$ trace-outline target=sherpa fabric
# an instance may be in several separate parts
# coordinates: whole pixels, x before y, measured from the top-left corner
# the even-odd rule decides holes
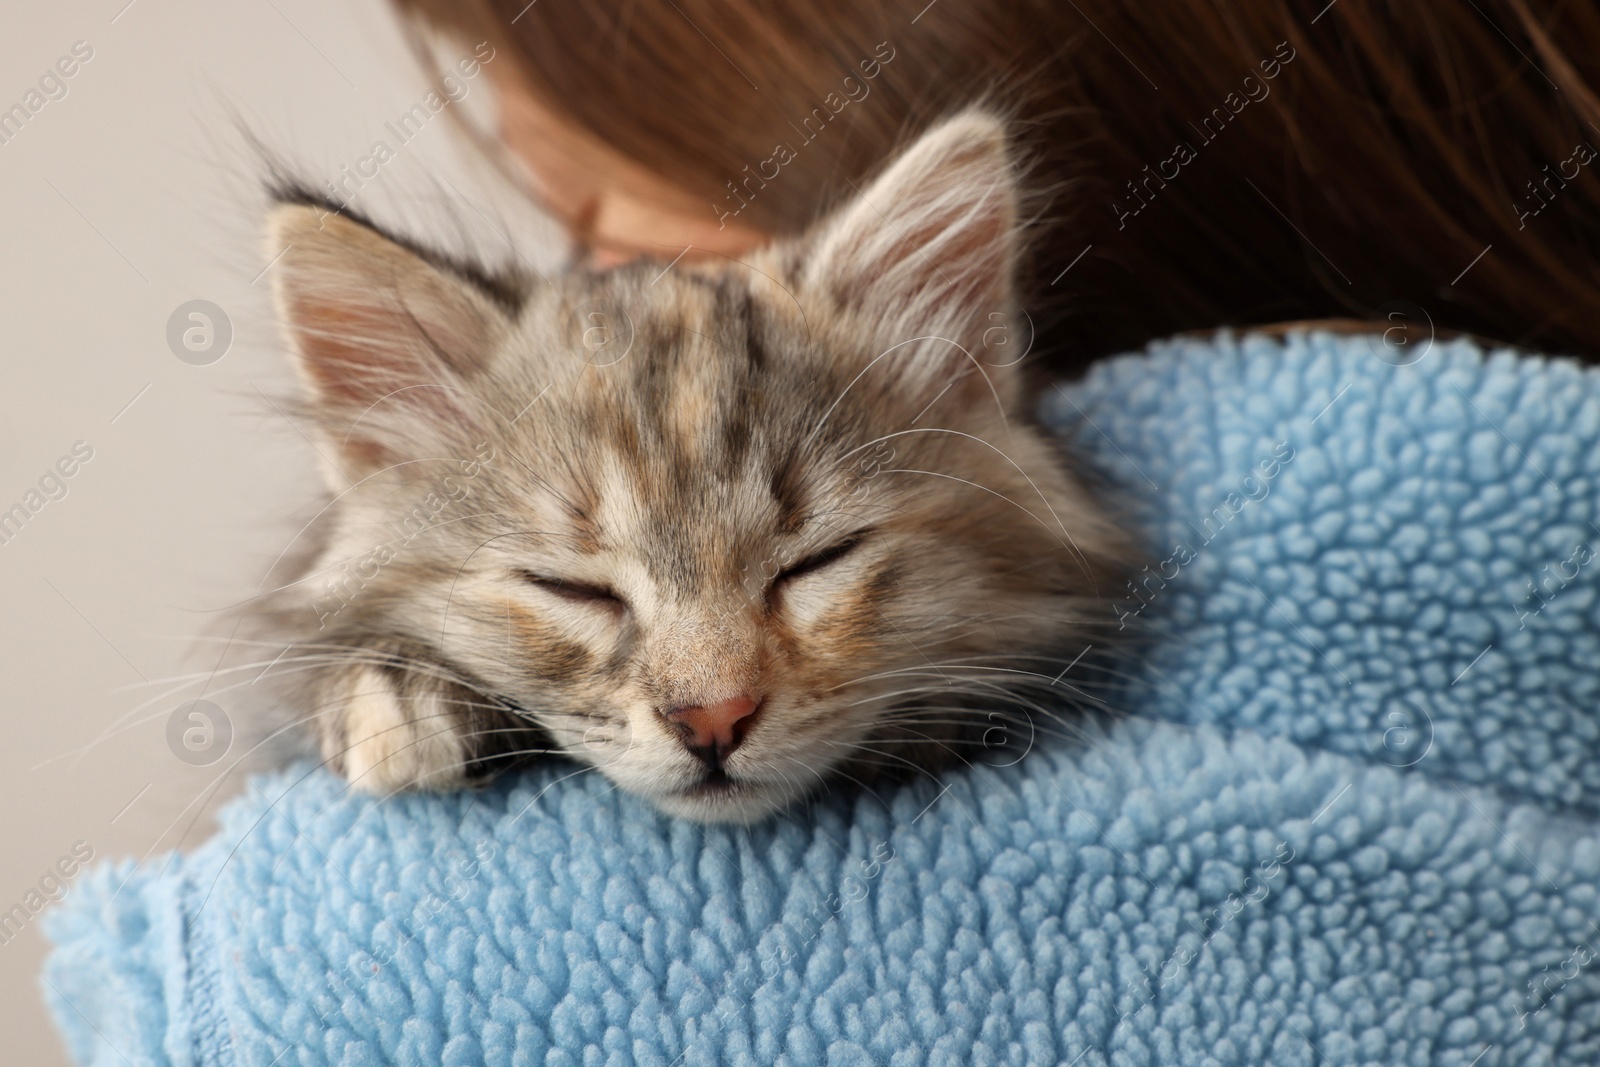
[[[882,794],[832,797],[754,828],[703,827],[668,820],[594,776],[556,764],[473,794],[374,801],[307,767],[260,779],[226,810],[214,841],[166,864],[98,868],[50,916],[49,999],[73,1052],[82,1064],[639,1064],[1036,1065],[1432,1064],[1485,1067],[1600,1063],[1600,651],[1594,513],[1600,482],[1600,377],[1565,361],[1485,353],[1462,341],[1399,357],[1376,340],[1320,335],[1169,342],[1098,366],[1085,382],[1050,394],[1045,415],[1104,473],[1147,543],[1152,564],[1115,609],[1141,644],[1123,660],[1122,717],[1085,742],[997,745],[977,767]]]

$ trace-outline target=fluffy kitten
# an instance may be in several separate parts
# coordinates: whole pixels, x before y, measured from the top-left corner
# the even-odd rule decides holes
[[[1128,543],[1027,416],[1016,366],[992,360],[989,332],[1008,315],[1018,246],[1018,190],[999,121],[967,111],[926,134],[854,201],[802,237],[735,262],[669,268],[647,263],[541,281],[486,277],[310,203],[280,205],[270,223],[276,299],[302,375],[335,498],[321,517],[331,531],[319,561],[272,604],[311,665],[309,705],[325,758],[363,790],[448,789],[488,771],[497,759],[552,745],[671,813],[701,820],[754,821],[801,797],[830,776],[876,765],[930,767],[991,723],[983,708],[1014,706],[1106,625]]]

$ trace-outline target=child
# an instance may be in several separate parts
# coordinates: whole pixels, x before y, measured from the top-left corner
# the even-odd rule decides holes
[[[536,190],[603,267],[636,256],[736,255],[774,234],[793,233],[850,192],[901,144],[961,104],[983,99],[1011,115],[1035,199],[1036,234],[1024,298],[1040,335],[1034,349],[1059,368],[1182,330],[1375,313],[1401,299],[1425,308],[1434,323],[1547,349],[1600,355],[1600,183],[1583,162],[1600,142],[1600,8],[1551,0],[1421,0],[1400,4],[1292,4],[1285,0],[1173,0],[1152,6],[1113,0],[809,0],[759,4],[734,0],[395,0],[408,15],[434,28],[495,44],[503,146],[528,166]]]

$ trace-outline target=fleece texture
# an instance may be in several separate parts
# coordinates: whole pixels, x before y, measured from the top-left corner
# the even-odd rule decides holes
[[[471,794],[370,800],[305,766],[259,779],[225,811],[217,838],[186,857],[97,868],[51,913],[47,997],[81,1064],[257,1065],[504,1064],[1080,1065],[1427,1064],[1485,1067],[1600,1063],[1600,619],[1597,610],[1600,377],[1569,362],[1485,352],[1463,341],[1400,354],[1371,339],[1313,335],[1173,341],[1108,363],[1044,399],[1044,416],[1100,472],[1152,559],[1114,611],[1132,645],[1093,691],[1122,711],[1078,740],[1006,736],[973,768],[875,794],[834,795],[756,828],[701,827],[666,819],[592,775],[554,764]]]

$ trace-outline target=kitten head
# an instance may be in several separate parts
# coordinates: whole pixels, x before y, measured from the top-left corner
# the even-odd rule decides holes
[[[705,820],[754,820],[809,792],[831,775],[876,765],[928,767],[986,719],[974,694],[1000,708],[1015,686],[1045,681],[1103,625],[1125,543],[1022,410],[1017,369],[991,332],[1010,315],[1018,233],[1016,184],[999,122],[969,111],[930,131],[852,202],[804,236],[734,262],[672,267],[648,263],[524,284],[491,281],[312,205],[283,205],[271,221],[276,298],[298,361],[334,494],[327,547],[310,574],[278,599],[314,660],[314,714],[327,758],[368,789],[447,787],[482,771],[492,758],[553,746],[670,812]]]

